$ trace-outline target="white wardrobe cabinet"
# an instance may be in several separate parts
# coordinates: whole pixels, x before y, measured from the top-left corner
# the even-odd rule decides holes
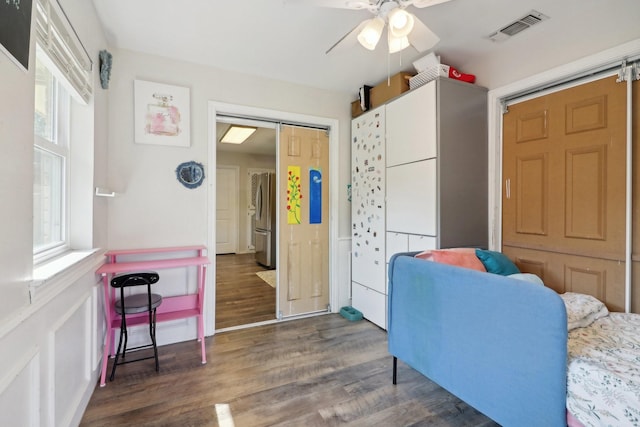
[[[394,232],[386,232],[386,261],[388,263],[393,254],[403,252],[409,252],[422,251],[430,249],[436,249],[437,245],[436,238],[432,236],[419,235]]]
[[[387,161],[386,212],[387,217],[386,226],[387,231],[429,236],[435,239],[437,249],[463,246],[486,247],[488,241],[487,172],[488,159],[487,138],[486,88],[445,78],[440,78],[412,91],[387,105],[386,140],[387,159],[395,158],[395,162]],[[408,134],[405,129],[414,129]]]
[[[439,78],[353,120],[352,130],[352,305],[369,320],[386,329],[387,297],[387,277],[385,265],[394,253],[463,246],[486,248],[488,239],[487,172],[487,129],[486,88],[445,78]]]
[[[387,230],[391,231],[436,236],[437,226],[437,186],[435,185],[437,180],[436,159],[432,159],[419,161],[387,168],[387,192],[386,196],[387,206]]]
[[[387,141],[394,142],[386,146],[387,156],[386,167],[388,167],[433,158],[437,155],[436,139],[437,135],[436,86],[433,82],[407,93],[386,105],[387,129]]]
[[[352,122],[351,158],[352,164],[352,254],[351,258],[352,280],[352,305],[363,313],[366,318],[384,328],[386,327],[386,305],[385,208],[385,108],[382,106],[356,118]]]

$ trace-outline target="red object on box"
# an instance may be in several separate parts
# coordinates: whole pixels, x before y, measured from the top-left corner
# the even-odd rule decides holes
[[[474,83],[475,81],[475,75],[471,74],[462,73],[458,71],[458,70],[451,66],[449,66],[449,70],[448,77],[450,78],[459,80],[470,83]]]

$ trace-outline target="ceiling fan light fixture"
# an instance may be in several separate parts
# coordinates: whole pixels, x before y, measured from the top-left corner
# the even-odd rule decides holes
[[[399,37],[395,37],[389,30],[388,35],[388,41],[389,53],[394,53],[399,52],[410,46],[407,36]]]
[[[357,38],[360,44],[364,47],[369,50],[374,50],[381,36],[385,23],[383,19],[379,17],[375,17],[369,21],[358,35]]]
[[[412,30],[414,26],[414,16],[410,13],[405,10],[398,7],[390,11],[388,15],[389,31],[396,37],[404,37],[408,35]]]

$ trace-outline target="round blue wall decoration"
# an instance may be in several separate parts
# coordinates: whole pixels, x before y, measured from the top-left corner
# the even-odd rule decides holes
[[[176,173],[178,181],[186,187],[190,189],[196,188],[201,185],[205,177],[203,165],[194,161],[191,161],[180,164],[177,168]]]

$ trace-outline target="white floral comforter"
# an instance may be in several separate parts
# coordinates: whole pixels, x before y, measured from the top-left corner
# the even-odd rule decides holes
[[[568,352],[567,407],[570,413],[585,426],[640,426],[640,315],[636,314],[610,313],[595,320],[587,327],[577,327],[569,331]]]

